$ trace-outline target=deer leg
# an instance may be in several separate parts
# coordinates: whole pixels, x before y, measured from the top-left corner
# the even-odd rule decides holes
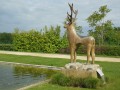
[[[74,63],[76,63],[76,51],[74,49]]]
[[[73,61],[74,57],[74,49],[75,48],[71,47],[71,56],[70,54],[71,58],[71,63],[75,62]]]
[[[89,64],[90,57],[91,45],[88,45],[87,48],[87,64]]]
[[[95,46],[93,46],[92,49],[92,64],[94,64],[95,56]]]
[[[75,47],[74,54],[74,61],[75,63],[77,58],[75,57],[77,57],[77,53],[76,52],[78,49],[80,45],[81,44],[77,44]]]

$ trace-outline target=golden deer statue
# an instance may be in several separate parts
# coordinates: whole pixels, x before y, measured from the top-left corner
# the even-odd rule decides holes
[[[94,37],[90,36],[82,38],[83,37],[78,36],[75,29],[75,25],[76,17],[78,13],[78,10],[74,10],[73,8],[73,4],[70,5],[68,2],[70,9],[71,13],[69,14],[67,11],[67,21],[64,26],[65,29],[66,27],[67,31],[67,35],[69,43],[70,51],[71,63],[76,62],[76,51],[80,45],[85,45],[87,48],[87,63],[89,63],[90,58],[92,55],[92,64],[94,64],[95,56],[95,41]],[[73,16],[74,14],[74,18]]]

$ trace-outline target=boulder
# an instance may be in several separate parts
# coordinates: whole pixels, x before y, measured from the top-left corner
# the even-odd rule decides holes
[[[98,69],[102,71],[102,68],[97,64],[88,64],[82,63],[76,62],[78,63],[70,63],[66,64],[64,68],[62,69],[62,73],[67,76],[74,77],[78,77],[83,78],[92,77],[97,78],[98,77],[97,74],[98,76],[97,71]]]

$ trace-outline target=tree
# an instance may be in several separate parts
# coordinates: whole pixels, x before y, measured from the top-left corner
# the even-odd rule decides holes
[[[0,33],[0,44],[11,44],[13,40],[12,35],[12,33],[7,33],[3,32],[5,33]]]
[[[78,35],[80,35],[82,32],[83,34],[82,30],[82,26],[75,25],[75,28]]]
[[[105,6],[101,6],[98,11],[92,12],[94,13],[87,18],[87,22],[88,22],[90,27],[93,28],[89,31],[89,35],[93,35],[96,39],[96,40],[99,45],[103,45],[104,44],[105,34],[107,34],[108,31],[112,29],[113,29],[112,24],[113,26],[112,21],[109,20],[105,21],[104,18],[106,17],[107,13],[109,13],[111,10],[107,8],[107,5],[103,5]]]

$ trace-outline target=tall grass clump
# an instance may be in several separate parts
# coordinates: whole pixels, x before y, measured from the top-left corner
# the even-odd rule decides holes
[[[42,75],[46,75],[47,77],[48,78],[49,78],[58,71],[46,69],[44,68],[40,68],[29,66],[21,66],[19,65],[14,67],[14,72],[15,76],[19,76],[17,77],[29,74],[34,77],[36,77]]]
[[[99,79],[90,77],[86,78],[80,78],[76,77],[78,78],[72,77],[68,77],[61,73],[58,73],[54,75],[51,80],[50,83],[55,84],[57,84],[61,86],[67,86],[76,87],[89,88],[97,88],[99,84]]]

